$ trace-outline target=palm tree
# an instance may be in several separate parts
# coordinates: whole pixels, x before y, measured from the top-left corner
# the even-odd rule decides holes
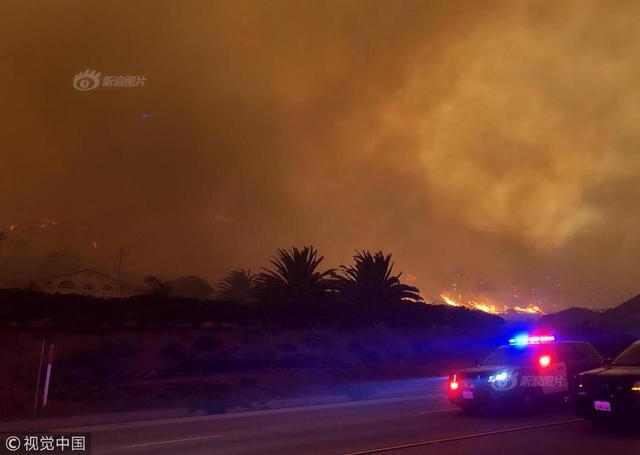
[[[322,256],[318,257],[318,251],[312,246],[299,249],[294,247],[290,250],[278,249],[276,256],[271,262],[275,269],[271,270],[263,268],[264,272],[260,273],[255,281],[258,293],[263,300],[296,301],[301,301],[318,298],[332,289],[334,268],[324,271],[318,271],[318,265],[324,260]]]
[[[250,269],[246,270],[243,269],[239,270],[234,270],[230,272],[223,278],[218,286],[217,297],[222,300],[244,303],[250,302],[253,298],[254,290],[256,282],[256,276],[252,274]]]
[[[381,250],[373,254],[369,251],[357,252],[354,258],[355,264],[350,266],[340,266],[343,275],[335,275],[337,286],[343,296],[354,301],[365,303],[374,302],[395,303],[403,301],[423,302],[418,288],[401,283],[399,277],[403,274],[392,275],[394,265],[391,261],[391,254],[385,256]]]

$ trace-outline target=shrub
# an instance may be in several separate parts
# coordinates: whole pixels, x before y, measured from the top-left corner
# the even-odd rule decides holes
[[[110,339],[105,341],[100,349],[103,356],[110,358],[118,357],[121,358],[133,358],[138,357],[141,349],[138,340],[128,339]]]
[[[290,342],[285,342],[287,343],[281,343],[276,346],[280,350],[291,353],[293,352],[297,352],[298,349],[297,349],[296,345]]]
[[[168,343],[162,350],[160,354],[164,357],[174,360],[179,360],[183,359],[186,355],[186,350],[182,343],[177,341]]]
[[[326,349],[331,348],[335,344],[330,334],[322,331],[317,331],[315,330],[301,337],[301,344],[305,347],[311,349]]]
[[[347,347],[350,353],[354,355],[360,355],[363,350],[364,349],[361,343],[358,339],[352,339],[347,343]]]
[[[210,335],[203,335],[198,337],[195,343],[195,348],[202,351],[211,351],[219,348],[222,346],[222,342],[221,342],[214,337]]]

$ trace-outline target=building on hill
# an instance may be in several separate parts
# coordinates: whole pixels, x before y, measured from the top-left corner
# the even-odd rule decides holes
[[[51,277],[34,280],[32,282],[37,289],[43,292],[53,294],[75,294],[101,298],[118,297],[128,297],[136,295],[146,294],[150,291],[143,286],[140,286],[123,281],[103,273],[90,269],[84,269],[79,271],[71,272]]]

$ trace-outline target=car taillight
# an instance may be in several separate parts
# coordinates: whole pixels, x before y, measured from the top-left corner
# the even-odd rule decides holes
[[[457,375],[454,374],[451,378],[449,385],[450,390],[453,391],[457,390],[459,388],[459,384],[457,381]]]
[[[544,355],[539,357],[538,362],[540,366],[541,367],[545,368],[549,366],[551,362],[551,357],[548,355]]]

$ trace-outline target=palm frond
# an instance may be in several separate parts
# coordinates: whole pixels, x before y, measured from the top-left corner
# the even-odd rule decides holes
[[[256,276],[252,274],[250,269],[246,270],[243,269],[239,270],[234,270],[228,273],[220,282],[216,293],[217,297],[223,300],[233,301],[243,303],[248,302],[252,300],[256,281]]]
[[[294,247],[289,250],[283,249],[277,249],[275,258],[270,261],[272,269],[262,268],[262,272],[257,277],[257,290],[264,300],[303,300],[318,297],[331,289],[332,278],[334,270],[319,271],[318,269],[324,257],[318,255],[317,251],[312,245],[301,249]]]
[[[391,260],[391,254],[385,255],[380,251],[372,254],[370,251],[364,250],[355,253],[353,265],[339,267],[343,275],[336,276],[338,287],[344,296],[352,300],[363,302],[417,301],[423,301],[417,288],[401,283],[400,278],[403,273],[393,274],[394,264]]]

